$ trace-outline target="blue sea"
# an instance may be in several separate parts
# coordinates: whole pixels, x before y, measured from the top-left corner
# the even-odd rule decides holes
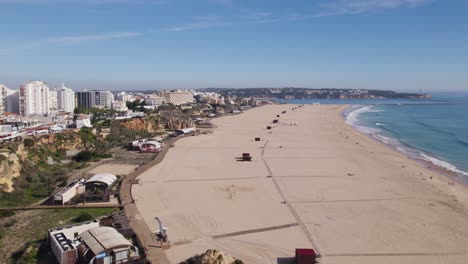
[[[317,103],[326,104],[350,104],[351,106],[344,114],[347,123],[353,126],[362,132],[370,135],[382,142],[414,158],[425,160],[458,174],[463,182],[468,182],[468,93],[434,93],[432,99],[422,100],[412,100],[408,99],[398,100],[393,99],[371,100],[279,100],[286,103],[305,104]]]

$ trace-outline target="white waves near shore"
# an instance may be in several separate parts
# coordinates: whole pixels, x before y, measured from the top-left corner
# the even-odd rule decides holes
[[[380,110],[372,109],[373,106],[352,106],[349,110],[345,116],[345,120],[347,124],[357,129],[361,132],[365,134],[369,135],[381,142],[395,149],[400,152],[413,158],[424,160],[429,162],[436,166],[461,175],[468,177],[468,172],[463,171],[459,169],[454,165],[447,162],[431,156],[421,151],[410,146],[405,145],[397,139],[393,138],[383,135],[383,130],[376,128],[371,127],[364,125],[361,121],[360,117],[363,113],[376,112],[382,112],[385,110]],[[375,122],[376,126],[384,126],[386,125],[381,123]]]

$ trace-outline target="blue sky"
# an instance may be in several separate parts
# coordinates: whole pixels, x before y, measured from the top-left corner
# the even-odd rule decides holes
[[[288,86],[318,88],[325,87],[339,87],[398,90],[403,91],[468,91],[468,0],[0,0],[0,82],[16,89],[22,82],[32,79],[44,80],[54,85],[64,82],[76,90],[97,88],[108,89],[144,89],[230,87],[281,87]]]

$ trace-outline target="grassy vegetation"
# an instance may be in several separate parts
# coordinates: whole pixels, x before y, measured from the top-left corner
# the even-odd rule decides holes
[[[0,260],[10,259],[12,263],[56,263],[50,252],[47,241],[47,230],[51,228],[68,224],[79,222],[83,220],[88,220],[111,214],[116,209],[104,208],[96,209],[66,209],[44,210],[21,212],[16,213],[16,215],[6,218],[1,219],[0,224],[0,234],[3,234],[0,238]]]

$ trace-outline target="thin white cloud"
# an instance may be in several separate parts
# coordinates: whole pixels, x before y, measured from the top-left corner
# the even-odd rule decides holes
[[[194,22],[179,26],[165,28],[159,31],[170,31],[170,32],[195,30],[212,28],[223,27],[246,25],[265,24],[270,23],[285,22],[298,20],[303,19],[303,16],[298,15],[294,13],[286,15],[276,15],[271,12],[251,12],[243,15],[234,17],[226,18],[227,17],[222,18],[214,16],[206,16],[207,19],[200,19],[197,16],[194,20]]]
[[[339,0],[323,5],[326,9],[314,15],[314,16],[318,17],[323,16],[328,16],[360,14],[382,10],[387,10],[399,8],[410,8],[420,6],[427,3],[432,0]]]
[[[97,5],[120,4],[165,4],[170,0],[0,0],[0,4],[19,4],[38,5],[42,5],[46,4],[49,5],[54,4],[52,5],[65,4],[76,4]]]
[[[50,38],[44,39],[32,40],[26,44],[18,45],[11,47],[0,48],[0,55],[14,55],[23,52],[32,50],[36,50],[53,46],[67,46],[84,44],[97,42],[102,41],[107,41],[116,39],[120,39],[136,37],[143,35],[143,33],[139,32],[119,32],[115,33],[111,33],[91,35],[70,36]]]

